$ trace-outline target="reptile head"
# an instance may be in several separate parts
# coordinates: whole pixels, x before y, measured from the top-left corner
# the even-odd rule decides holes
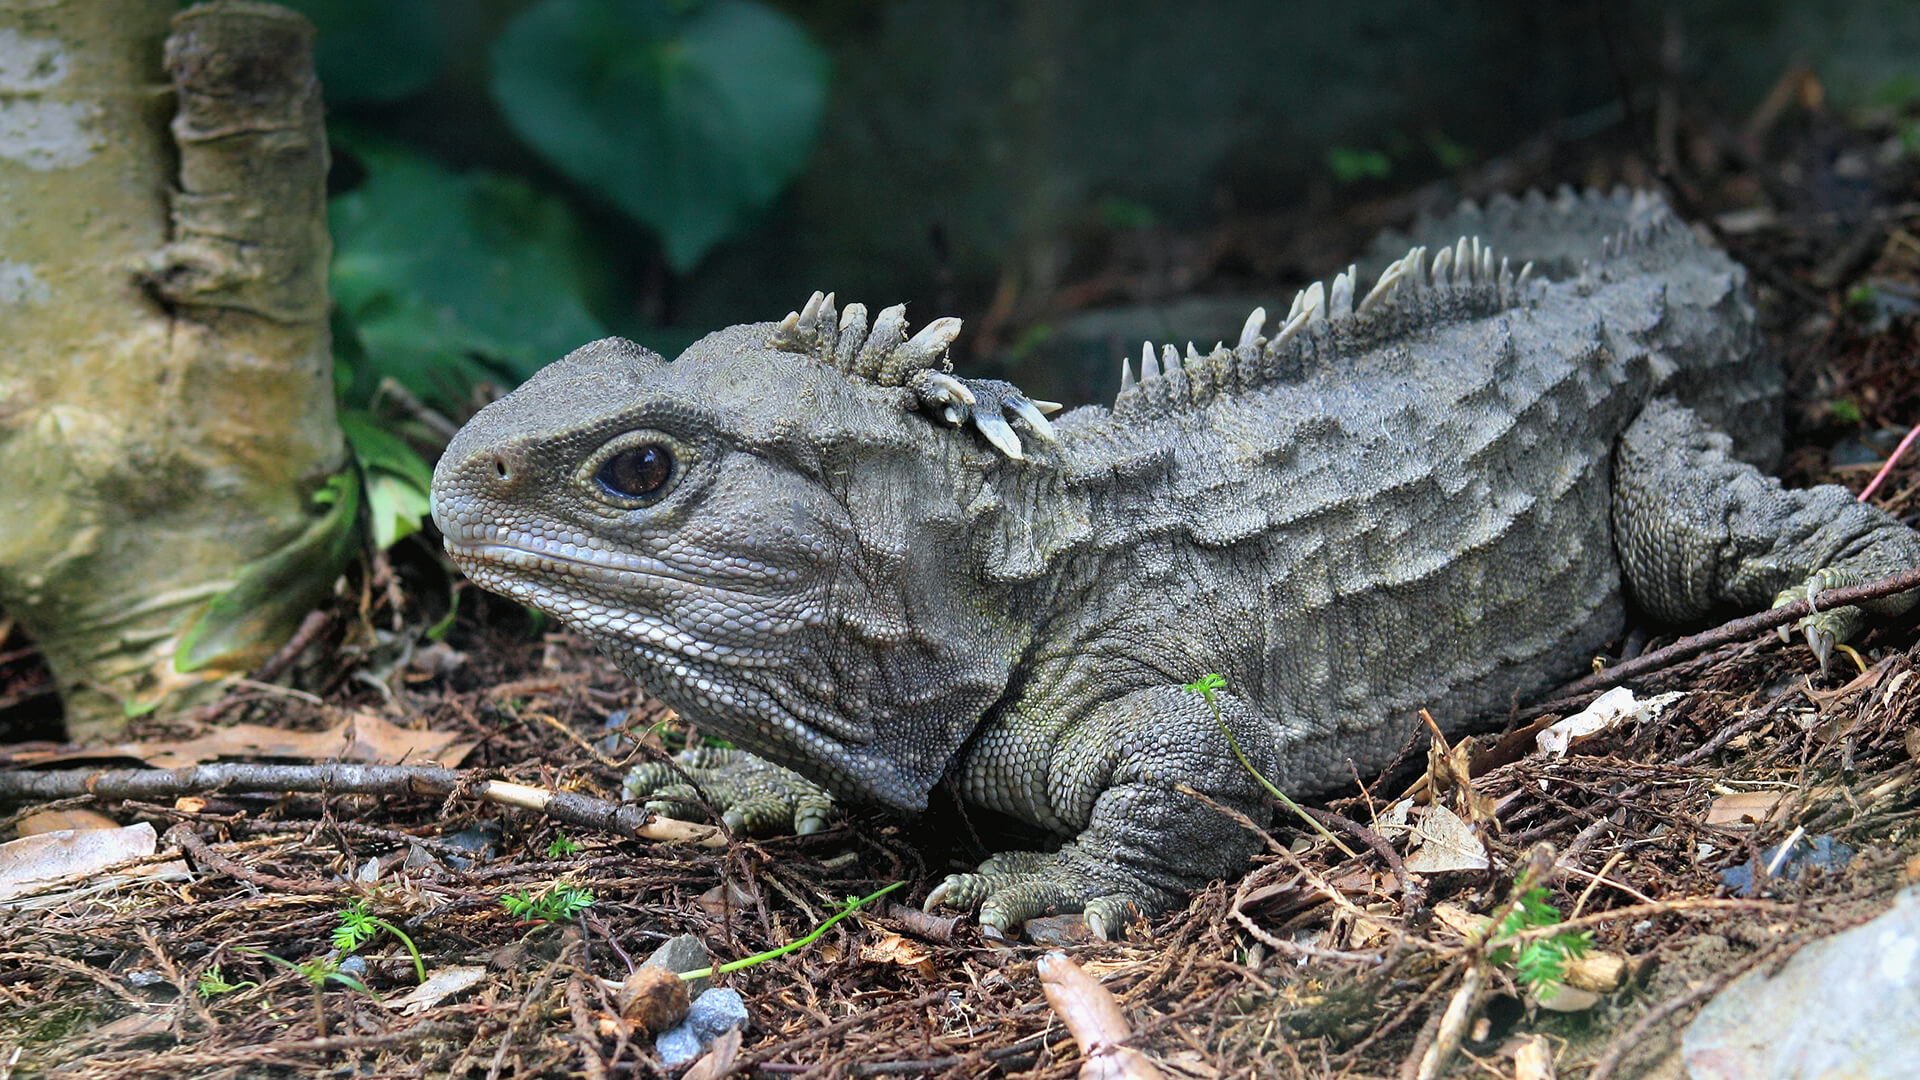
[[[476,583],[551,614],[585,633],[644,687],[707,730],[814,780],[840,796],[918,810],[983,711],[1001,694],[1013,656],[1024,643],[968,575],[954,487],[932,477],[954,459],[991,460],[969,436],[929,424],[908,372],[890,384],[792,348],[790,323],[738,326],[708,336],[672,363],[630,342],[611,338],[575,350],[475,416],[452,440],[434,473],[431,511],[453,558]]]

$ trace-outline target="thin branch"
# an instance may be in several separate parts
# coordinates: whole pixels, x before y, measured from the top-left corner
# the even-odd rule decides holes
[[[38,801],[90,795],[102,799],[162,799],[197,793],[286,793],[367,794],[393,797],[468,794],[484,801],[536,811],[566,824],[652,841],[689,841],[705,846],[725,846],[718,829],[659,817],[639,807],[568,792],[559,792],[503,781],[485,779],[476,771],[427,767],[353,764],[285,765],[228,762],[171,769],[119,769],[0,773],[0,800]]]
[[[1684,638],[1668,646],[1595,673],[1559,688],[1555,698],[1571,698],[1603,689],[1662,668],[1723,645],[1738,642],[1794,622],[1818,610],[1827,610],[1859,604],[1920,588],[1920,566],[1875,581],[1819,593],[1812,601],[1804,599],[1751,616],[1735,619],[1712,630]]]

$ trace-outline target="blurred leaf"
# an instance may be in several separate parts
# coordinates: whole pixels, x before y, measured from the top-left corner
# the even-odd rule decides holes
[[[1450,171],[1458,171],[1472,164],[1475,155],[1467,146],[1452,139],[1438,129],[1428,130],[1426,137],[1426,145],[1442,169]]]
[[[382,551],[419,530],[431,504],[427,491],[394,474],[376,471],[368,473],[366,490],[373,542]]]
[[[173,666],[179,672],[192,672],[223,660],[235,664],[252,662],[251,654],[279,634],[291,629],[301,616],[327,595],[335,579],[361,544],[357,527],[361,482],[357,469],[350,468],[331,477],[314,496],[314,503],[330,507],[287,545],[241,568],[234,585],[212,600],[181,639],[174,653]]]
[[[375,468],[394,473],[423,490],[430,488],[432,477],[431,468],[406,442],[388,430],[386,421],[370,412],[354,410],[340,413],[339,422],[361,468]]]
[[[492,92],[508,121],[521,138],[566,174],[596,190],[629,215],[660,233],[669,263],[678,271],[689,271],[713,246],[736,232],[753,212],[769,204],[805,164],[816,138],[826,103],[829,60],[802,27],[781,12],[752,0],[718,0],[701,4],[646,0],[542,0],[515,18],[495,43],[492,62]]]
[[[405,441],[384,428],[382,419],[368,412],[346,411],[339,416],[342,429],[364,476],[372,539],[376,549],[383,550],[420,529],[430,506],[431,469]]]
[[[368,168],[366,183],[333,199],[328,215],[336,249],[330,281],[338,309],[350,321],[372,372],[390,376],[424,401],[442,408],[461,405],[474,383],[490,379],[512,385],[577,346],[608,333],[584,304],[591,261],[586,238],[564,203],[515,179],[482,172],[455,174],[406,151],[348,136],[339,138]],[[378,384],[355,375],[350,384]]]
[[[1140,230],[1154,227],[1158,223],[1156,214],[1150,206],[1137,201],[1109,195],[1098,198],[1094,208],[1095,215],[1103,226],[1116,230]]]
[[[446,35],[432,0],[281,0],[313,22],[318,32],[314,49],[315,64],[329,106],[361,102],[387,102],[407,97],[425,88],[438,72],[445,55]]]
[[[1344,184],[1353,184],[1365,179],[1384,179],[1390,176],[1392,168],[1390,159],[1381,151],[1335,146],[1328,149],[1326,153],[1327,164],[1337,182]]]

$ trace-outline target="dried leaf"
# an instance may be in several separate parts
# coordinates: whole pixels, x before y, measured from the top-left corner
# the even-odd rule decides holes
[[[16,835],[21,838],[59,831],[119,828],[119,823],[113,818],[94,810],[76,808],[65,810],[37,810],[22,816],[16,824]]]
[[[1716,798],[1707,811],[1706,824],[1713,826],[1756,824],[1774,819],[1787,793],[1776,789],[1725,794]]]
[[[137,758],[156,768],[175,768],[226,758],[287,758],[456,767],[473,748],[472,743],[459,743],[454,733],[404,729],[370,712],[357,712],[323,731],[293,731],[275,727],[243,723],[213,729],[193,739],[124,744],[112,748],[117,754]]]
[[[1625,956],[1606,952],[1590,952],[1565,961],[1563,968],[1564,981],[1568,986],[1597,993],[1610,993],[1625,983],[1629,970],[1629,962]]]
[[[1543,1035],[1535,1034],[1523,1039],[1514,1051],[1514,1080],[1555,1080],[1551,1042]]]
[[[172,1037],[177,1007],[163,1007],[145,1011],[135,1012],[104,1024],[90,1033],[93,1037],[110,1039],[115,1045],[149,1037]]]
[[[426,980],[403,997],[376,999],[383,1007],[402,1011],[407,1015],[418,1015],[446,1000],[475,986],[487,976],[486,968],[479,966],[458,966],[436,970]]]
[[[1434,906],[1433,913],[1436,920],[1462,939],[1469,939],[1485,933],[1493,920],[1488,916],[1474,913],[1458,905],[1450,903],[1441,903]]]
[[[931,950],[925,946],[895,933],[888,933],[881,938],[863,945],[860,950],[860,958],[872,962],[893,964],[915,969],[924,977],[931,979],[935,974]]]
[[[1611,689],[1602,694],[1582,711],[1562,719],[1536,735],[1536,743],[1541,752],[1557,757],[1564,757],[1575,741],[1610,729],[1635,713],[1635,695],[1630,688],[1622,686]]]
[[[730,912],[750,908],[753,904],[754,897],[739,882],[728,880],[709,889],[694,900],[695,906],[710,917],[718,920],[728,918]]]
[[[1549,984],[1528,995],[1529,999],[1539,1006],[1552,1011],[1566,1013],[1583,1012],[1596,1006],[1602,999],[1598,993],[1564,984]]]
[[[1050,952],[1038,959],[1037,969],[1045,998],[1074,1039],[1086,1058],[1079,1072],[1080,1080],[1163,1080],[1163,1075],[1142,1053],[1119,1044],[1132,1034],[1114,996],[1061,952]]]
[[[743,1037],[741,1029],[734,1026],[714,1039],[707,1053],[693,1064],[682,1076],[680,1080],[719,1080],[729,1074],[741,1045]]]
[[[157,834],[151,825],[144,822],[130,826],[108,829],[61,830],[18,839],[0,845],[0,900],[45,891],[68,878],[96,873],[112,865],[152,855],[157,847]]]
[[[1405,859],[1405,868],[1411,872],[1428,873],[1489,868],[1490,862],[1484,844],[1463,819],[1442,805],[1435,805],[1427,808],[1413,832],[1423,840],[1419,849]]]
[[[1630,721],[1642,722],[1655,720],[1672,703],[1686,695],[1680,692],[1665,693],[1644,699],[1637,699],[1629,687],[1615,687],[1602,694],[1583,711],[1563,719],[1535,735],[1540,752],[1562,758],[1582,743]]]

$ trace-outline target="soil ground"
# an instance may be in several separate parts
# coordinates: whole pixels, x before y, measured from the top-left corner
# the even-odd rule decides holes
[[[1639,694],[1683,693],[1659,718],[1615,729],[1559,761],[1534,755],[1499,763],[1497,728],[1474,742],[1481,767],[1450,804],[1488,817],[1489,869],[1412,874],[1344,828],[1352,857],[1282,816],[1256,869],[1114,943],[1085,942],[1071,918],[1045,928],[1118,998],[1139,1046],[1172,1077],[1409,1076],[1440,1033],[1443,1011],[1469,981],[1473,1008],[1446,1076],[1514,1076],[1514,1054],[1541,1038],[1561,1078],[1671,1073],[1678,1030],[1733,975],[1877,913],[1919,872],[1920,640],[1913,616],[1876,629],[1824,676],[1803,643],[1758,636],[1632,680]],[[619,839],[469,798],[213,794],[166,803],[80,798],[63,805],[190,836],[193,874],[116,880],[8,906],[0,916],[0,1078],[657,1076],[650,1040],[622,1016],[614,984],[664,938],[692,933],[721,961],[797,940],[853,896],[905,881],[890,899],[915,904],[947,871],[976,862],[1000,837],[949,803],[916,823],[856,813],[816,836],[733,841],[720,849]],[[1207,235],[1162,238],[1201,283],[1286,294],[1413,208],[1532,185],[1658,183],[1751,269],[1770,342],[1790,367],[1788,483],[1868,484],[1877,461],[1920,416],[1920,175],[1897,139],[1914,113],[1842,121],[1821,111],[1815,86],[1795,73],[1767,111],[1734,124],[1676,101],[1576,145],[1544,137],[1441,186],[1344,194],[1287,219],[1229,220]],[[462,765],[535,786],[615,796],[624,769],[700,738],[569,633],[453,580],[424,542],[371,562],[281,671],[188,718],[137,721],[131,740],[146,748],[251,722],[317,732],[360,713],[472,742]],[[740,1075],[1068,1077],[1085,1060],[1041,995],[1034,962],[1043,946],[987,942],[972,923],[875,903],[797,951],[719,977],[745,998],[753,1022],[731,1064]],[[1479,915],[1500,918],[1548,844],[1560,868],[1538,875],[1547,902],[1591,936],[1591,956],[1621,961],[1587,1009],[1546,1010],[1471,938]],[[332,982],[317,992],[294,966],[329,956],[342,909],[355,901],[411,938],[429,974],[475,967],[477,985],[417,1011],[390,1008],[415,982],[407,950],[385,929],[361,946],[360,988]],[[1422,729],[1409,717],[1406,766],[1324,806],[1348,821],[1373,824],[1409,786],[1428,783]],[[0,704],[23,712],[45,689],[18,637],[0,647]],[[592,892],[592,905],[555,924],[518,917],[501,898],[540,895],[560,884]],[[1920,452],[1883,479],[1872,500],[1911,523],[1920,517]],[[1094,257],[1079,297],[1127,299],[1129,252]],[[1761,858],[1791,836],[1798,851],[1840,844],[1851,857],[1824,867]],[[24,742],[5,749],[7,765],[47,767],[64,748]],[[453,594],[460,602],[444,645],[425,640]],[[1736,893],[1727,872],[1758,866],[1758,881]],[[1551,715],[1577,711],[1590,695],[1548,702]],[[1538,722],[1535,709],[1516,709],[1507,731]],[[1621,652],[1665,644],[1632,633]],[[1059,310],[1055,296],[1029,299],[1029,310]]]

